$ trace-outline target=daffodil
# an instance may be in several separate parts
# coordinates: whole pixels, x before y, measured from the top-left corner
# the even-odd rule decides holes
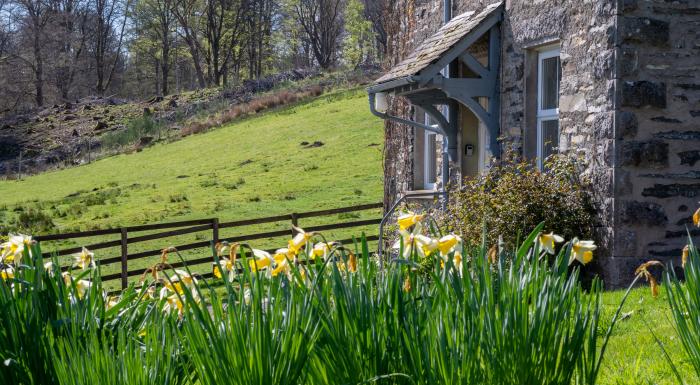
[[[400,215],[397,222],[400,230],[405,230],[418,223],[422,221],[425,216],[424,214],[416,214],[412,212],[408,211]]]
[[[301,228],[293,226],[293,230],[297,233],[292,239],[288,241],[288,248],[291,254],[297,255],[301,249],[301,248],[305,246],[311,237],[313,237],[314,233],[305,231]]]
[[[587,240],[580,241],[575,239],[572,248],[569,263],[570,264],[577,260],[584,265],[590,262],[593,258],[593,250],[596,250],[597,246],[595,245],[593,241]]]
[[[165,303],[163,307],[163,311],[167,314],[171,314],[172,311],[177,311],[179,317],[182,318],[184,311],[184,306],[180,296],[174,294],[169,296],[165,297]]]
[[[439,249],[439,243],[436,239],[423,235],[415,235],[415,240],[416,246],[422,248],[422,255],[429,255],[435,251]]]
[[[327,257],[331,250],[331,246],[328,244],[323,242],[319,242],[319,243],[314,244],[309,253],[309,257],[312,259],[317,259],[315,258],[321,257],[324,261]]]
[[[175,274],[163,282],[164,286],[160,292],[160,298],[163,299],[173,293],[182,297],[185,293],[185,287],[189,288],[191,295],[195,298],[197,298],[198,294],[197,290],[194,290],[194,287],[197,283],[197,279],[185,271],[181,270],[175,270]]]
[[[220,269],[220,265],[227,273],[229,282],[233,282],[235,275],[236,271],[235,269],[234,262],[228,258],[222,257],[219,261],[219,263],[213,262],[213,275],[217,278],[222,278],[222,273]]]
[[[253,256],[254,258],[249,261],[249,264],[251,271],[257,271],[265,269],[272,265],[274,261],[269,253],[263,250],[253,249]]]
[[[438,248],[441,255],[445,256],[454,251],[461,248],[462,244],[462,239],[458,236],[453,234],[449,234],[442,237],[438,240]]]
[[[689,247],[687,244],[682,250],[682,267],[685,268],[687,261],[689,257]]]
[[[32,237],[22,234],[9,234],[9,239],[6,243],[0,244],[0,249],[2,249],[0,257],[0,261],[7,263],[14,263],[15,265],[19,265],[25,248],[29,249],[32,241]]]
[[[560,243],[564,241],[564,238],[551,232],[548,234],[542,233],[538,236],[538,240],[542,248],[546,253],[551,254],[555,254],[555,243]]]
[[[106,310],[110,310],[111,309],[119,303],[119,298],[116,296],[108,296],[105,301],[105,306]]]
[[[700,208],[698,208],[693,215],[693,222],[695,226],[700,227]]]
[[[9,265],[3,265],[0,269],[0,277],[3,281],[12,279],[15,277],[14,270],[13,266]]]
[[[420,234],[421,227],[417,224],[410,232],[404,229],[399,231],[400,238],[395,243],[392,247],[396,250],[403,248],[403,258],[407,259],[411,258],[414,252],[415,251],[419,257],[425,257],[425,249],[430,250],[433,246],[438,247],[428,240],[429,238]]]
[[[81,279],[81,280],[74,281],[73,277],[67,272],[63,272],[62,276],[67,287],[74,287],[75,291],[79,299],[83,299],[87,293],[88,293],[92,286],[92,282],[85,280]]]
[[[74,255],[74,266],[82,269],[93,268],[95,267],[95,263],[94,254],[84,247],[80,253]]]
[[[275,277],[282,272],[289,276],[291,272],[290,257],[292,252],[287,248],[277,249],[273,257],[275,267],[271,272],[271,276]]]

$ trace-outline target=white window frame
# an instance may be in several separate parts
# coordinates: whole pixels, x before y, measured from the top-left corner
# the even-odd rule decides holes
[[[542,64],[543,60],[560,56],[560,46],[550,46],[539,50],[538,55],[537,84],[537,165],[541,170],[543,166],[543,160],[544,144],[543,139],[542,124],[544,121],[559,120],[559,108],[549,109],[542,109],[543,81],[542,72],[543,68]],[[560,67],[558,71],[562,71]],[[558,126],[558,133],[560,129]]]
[[[425,190],[433,190],[436,188],[437,180],[437,148],[436,146],[438,134],[424,129],[423,168],[423,186]],[[430,124],[431,118],[426,112],[424,116],[424,121],[426,125]],[[434,149],[429,148],[430,143],[429,139],[431,135],[435,137],[435,141],[433,143]],[[430,169],[434,168],[431,173],[435,175],[435,180],[429,181]],[[435,153],[435,158],[431,164],[429,155]],[[429,125],[436,129],[439,128],[437,124]]]

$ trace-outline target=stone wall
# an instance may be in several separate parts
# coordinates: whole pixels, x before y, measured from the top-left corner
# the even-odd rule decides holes
[[[690,227],[692,214],[700,198],[700,2],[692,0],[624,0],[620,6],[618,29],[616,76],[619,80],[616,98],[618,110],[616,118],[617,159],[615,173],[615,215],[617,222],[613,259],[617,261],[619,281],[629,281],[636,266],[643,260],[658,259],[665,261],[671,258],[679,265],[682,246],[687,242],[686,225],[694,236],[700,235],[700,229]]]

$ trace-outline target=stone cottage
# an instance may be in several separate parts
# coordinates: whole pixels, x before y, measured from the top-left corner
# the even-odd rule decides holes
[[[385,206],[411,191],[436,190],[465,176],[482,172],[507,146],[538,165],[545,156],[557,152],[577,155],[586,161],[587,173],[595,187],[592,192],[598,212],[596,227],[597,254],[609,288],[628,283],[641,260],[678,258],[687,239],[686,227],[700,198],[700,1],[692,0],[400,0],[387,24],[391,45],[389,70],[369,88],[370,110],[386,120],[385,167]],[[700,235],[700,229],[692,228],[692,235]]]

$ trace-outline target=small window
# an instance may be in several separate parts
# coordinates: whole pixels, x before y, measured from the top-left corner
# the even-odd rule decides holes
[[[437,148],[437,135],[436,133],[425,130],[424,145],[424,189],[434,189],[436,184],[437,176],[437,157],[438,153]],[[426,124],[435,127],[438,125],[426,114],[425,119]]]
[[[538,55],[538,77],[537,126],[537,152],[538,166],[542,168],[543,160],[553,154],[558,152],[559,142],[559,92],[561,77],[561,69],[559,48],[540,51]]]

